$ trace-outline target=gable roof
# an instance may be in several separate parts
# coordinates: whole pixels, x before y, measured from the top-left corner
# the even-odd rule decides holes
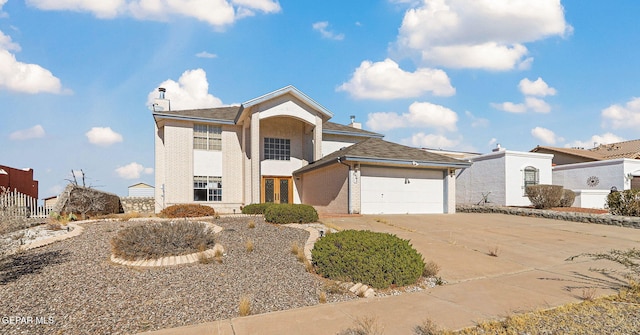
[[[529,151],[531,152],[552,153],[556,152],[578,157],[590,159],[595,161],[604,159],[601,154],[593,152],[589,150],[574,148],[566,148],[546,146],[537,146],[537,147]]]
[[[384,137],[384,135],[377,133],[365,130],[359,128],[355,128],[351,126],[343,125],[328,121],[323,124],[323,133],[329,134],[359,136],[376,137],[380,138]]]
[[[247,109],[253,106],[272,99],[286,94],[290,94],[294,96],[302,101],[309,106],[313,108],[323,114],[329,119],[329,118],[333,117],[333,113],[323,106],[302,92],[292,85],[287,86],[282,88],[271,92],[261,96],[247,101],[242,103],[242,108]]]
[[[157,121],[162,118],[207,122],[213,122],[227,124],[235,124],[234,120],[241,109],[241,106],[225,106],[227,107],[208,108],[200,109],[178,110],[165,111],[157,112],[153,112],[154,119]]]
[[[437,167],[446,167],[461,168],[471,166],[470,162],[460,160],[446,156],[386,141],[376,137],[372,137],[332,153],[293,172],[294,175],[310,171],[320,167],[345,161],[350,161],[376,163],[392,165],[397,165]]]

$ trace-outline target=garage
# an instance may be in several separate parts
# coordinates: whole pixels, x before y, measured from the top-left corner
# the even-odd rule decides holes
[[[361,214],[428,214],[445,212],[444,171],[440,170],[411,168],[401,168],[362,166],[361,171]]]

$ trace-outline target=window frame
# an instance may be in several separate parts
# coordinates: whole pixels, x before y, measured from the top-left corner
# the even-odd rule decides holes
[[[291,161],[291,140],[286,138],[277,138],[265,137],[263,140],[263,154],[264,160],[285,161]]]
[[[222,128],[221,126],[202,124],[194,124],[193,129],[193,150],[222,151]]]
[[[193,196],[194,202],[222,202],[223,191],[222,178],[221,176],[193,176]]]
[[[523,192],[525,197],[526,195],[526,190],[528,186],[538,185],[539,183],[539,171],[541,171],[533,166],[528,166],[523,169]]]

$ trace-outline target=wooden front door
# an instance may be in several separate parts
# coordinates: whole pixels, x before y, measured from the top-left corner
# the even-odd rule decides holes
[[[293,203],[293,186],[292,177],[263,177],[262,182],[261,203]]]

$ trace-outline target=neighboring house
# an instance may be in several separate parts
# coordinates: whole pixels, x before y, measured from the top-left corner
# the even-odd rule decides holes
[[[593,208],[604,208],[607,195],[613,190],[640,189],[640,160],[636,159],[621,158],[615,159],[555,166],[553,169],[553,180],[555,184],[561,185],[576,192],[576,199],[574,206],[578,207]]]
[[[33,169],[18,169],[2,165],[0,165],[0,186],[5,188],[12,192],[16,191],[36,199],[38,198],[38,181],[33,179]]]
[[[155,195],[155,191],[154,187],[145,183],[138,183],[128,187],[128,197],[154,197]]]
[[[539,146],[530,151],[554,154],[553,180],[554,184],[561,185],[576,192],[576,200],[573,206],[589,208],[604,208],[607,194],[613,189],[619,190],[640,189],[640,139],[596,146],[592,149],[570,148],[563,148]]]
[[[353,119],[350,126],[340,125],[329,121],[334,114],[292,86],[288,86],[236,106],[191,110],[171,110],[162,88],[154,106],[155,132],[156,211],[173,204],[186,203],[199,203],[209,205],[221,212],[233,212],[248,204],[264,202],[285,203],[306,203],[314,206],[321,212],[344,213],[451,213],[455,211],[455,169],[467,167],[470,163],[381,140],[383,135],[361,129]],[[411,194],[411,204],[407,204],[407,194]]]
[[[58,198],[57,194],[56,196],[52,196],[45,198],[44,199],[44,204],[45,208],[50,209],[54,208],[57,203],[58,199]]]
[[[510,151],[498,146],[493,152],[469,158],[472,165],[459,171],[456,180],[456,202],[462,204],[482,204],[486,202],[496,205],[509,206],[527,206],[532,205],[525,193],[525,188],[530,185],[543,184],[552,184],[552,161],[553,155],[527,152]]]

